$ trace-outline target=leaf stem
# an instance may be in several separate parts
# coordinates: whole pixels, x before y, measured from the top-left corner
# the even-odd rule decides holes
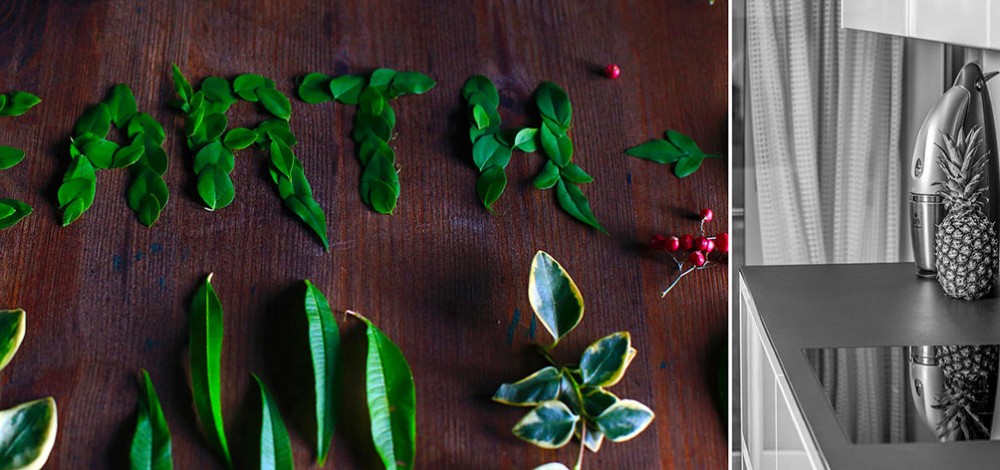
[[[581,432],[580,441],[580,449],[578,454],[578,458],[573,470],[582,470],[582,464],[586,446],[585,442],[587,434],[587,427],[586,423],[583,423]]]
[[[536,344],[536,348],[541,355],[554,367],[559,367],[559,366],[549,353],[549,350],[542,345]]]

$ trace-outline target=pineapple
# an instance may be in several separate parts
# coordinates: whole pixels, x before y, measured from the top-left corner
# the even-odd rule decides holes
[[[992,396],[995,386],[1000,346],[994,345],[977,346],[957,345],[936,347],[936,357],[945,377],[944,389],[935,407],[944,410],[943,416],[938,425],[937,431],[941,440],[958,440],[989,439],[990,431],[983,419],[984,414],[988,419],[992,411]]]
[[[940,187],[938,193],[943,199],[947,214],[937,228],[935,239],[937,278],[946,294],[954,298],[971,299],[981,298],[989,292],[997,274],[998,244],[994,224],[983,212],[986,188],[982,185],[987,166],[987,152],[981,152],[981,128],[977,126],[966,135],[962,130],[954,140],[946,134],[942,135],[945,146],[937,145],[941,153],[938,163],[946,177],[946,181],[934,183]]]

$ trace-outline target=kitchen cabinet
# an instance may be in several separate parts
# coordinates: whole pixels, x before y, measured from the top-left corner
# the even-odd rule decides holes
[[[974,47],[1000,50],[1000,33],[994,31],[1000,26],[1000,5],[991,0],[841,0],[842,27],[847,28],[929,40]]]

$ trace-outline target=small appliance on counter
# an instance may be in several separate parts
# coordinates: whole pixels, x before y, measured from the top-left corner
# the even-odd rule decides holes
[[[987,83],[997,72],[985,74],[976,63],[968,63],[960,70],[953,85],[929,111],[919,131],[913,153],[910,171],[910,219],[913,250],[918,276],[932,278],[937,274],[935,254],[935,231],[946,214],[942,199],[933,183],[944,181],[945,177],[938,165],[939,145],[943,145],[942,132],[954,137],[961,130],[968,132],[978,126],[982,126],[985,147],[988,153],[987,204],[986,212],[990,220],[997,222],[1000,197],[1000,166],[998,162],[996,130]]]

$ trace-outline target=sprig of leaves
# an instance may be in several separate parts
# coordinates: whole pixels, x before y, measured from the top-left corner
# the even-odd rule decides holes
[[[171,436],[159,399],[147,370],[142,370],[141,392],[139,402],[136,427],[130,449],[130,469],[135,470],[173,470]]]
[[[0,411],[0,468],[19,469],[39,469],[44,466],[54,445],[58,424],[56,403],[53,398],[48,397],[18,405],[12,408]],[[8,365],[19,347],[25,335],[25,312],[21,309],[0,311],[0,371]]]
[[[192,393],[199,422],[212,448],[218,453],[229,468],[233,468],[229,449],[225,433],[221,404],[221,354],[223,338],[223,310],[222,305],[211,284],[212,275],[210,274],[196,291],[190,309],[190,337],[189,350]]]
[[[235,77],[231,82],[219,77],[206,77],[197,92],[174,64],[173,69],[174,88],[179,98],[172,105],[186,114],[187,147],[194,153],[193,169],[196,175],[198,193],[209,210],[221,209],[231,204],[235,197],[235,189],[230,175],[235,166],[235,152],[254,145],[268,151],[268,171],[285,206],[310,228],[328,251],[329,247],[325,215],[321,206],[315,200],[302,163],[291,149],[298,141],[290,130],[291,104],[285,95],[276,89],[273,81],[257,74],[245,74]],[[240,128],[228,129],[227,111],[240,100],[257,103],[274,118],[262,121],[255,129]]]
[[[717,158],[718,155],[704,153],[690,137],[673,130],[667,130],[664,139],[654,139],[626,150],[627,155],[664,164],[676,163],[674,170],[675,175],[679,178],[687,177],[695,172],[706,158]]]
[[[105,100],[87,109],[75,123],[69,151],[72,161],[56,194],[63,213],[63,227],[77,220],[93,203],[96,192],[96,171],[131,167],[132,182],[127,192],[127,204],[137,215],[141,223],[148,227],[153,225],[169,201],[169,192],[163,179],[168,167],[168,159],[163,147],[165,133],[161,125],[149,114],[137,112],[137,107],[133,93],[126,84],[116,84]],[[122,146],[106,137],[112,127],[126,130],[130,143]]]
[[[18,116],[40,103],[41,99],[30,93],[19,91],[15,91],[0,95],[0,116]],[[8,228],[15,225],[33,212],[32,208],[20,200],[5,198],[0,200],[0,230]],[[9,146],[0,146],[0,170],[7,170],[21,163],[25,157],[25,151]]]
[[[656,416],[647,406],[635,400],[622,399],[606,389],[619,382],[636,354],[628,332],[616,332],[594,342],[585,349],[577,366],[552,364],[518,381],[501,385],[492,399],[500,403],[533,408],[511,430],[518,437],[539,447],[553,449],[566,445],[575,435],[587,450],[598,452],[605,438],[613,442],[627,441],[645,430]],[[547,360],[553,362],[547,352],[578,324],[583,314],[583,300],[575,284],[563,268],[549,254],[539,251],[533,260],[529,282],[529,299],[538,319],[554,338],[553,344],[543,350]],[[582,447],[574,469],[581,469],[584,452]],[[540,468],[566,468],[562,464],[552,463]]]
[[[501,119],[498,111],[499,97],[496,87],[488,78],[478,75],[469,78],[463,87],[463,98],[467,101],[470,124],[470,139],[473,144],[472,152],[473,160],[480,172],[476,185],[477,194],[486,208],[491,211],[493,205],[499,198],[507,185],[506,168],[510,162],[513,150],[531,153],[540,149],[548,160],[534,180],[535,187],[543,190],[555,187],[558,202],[565,212],[580,221],[600,231],[607,233],[593,213],[580,185],[591,183],[594,179],[573,161],[573,143],[568,133],[571,127],[572,107],[568,96],[562,88],[552,82],[542,82],[534,96],[541,116],[541,126],[537,128],[500,129]]]
[[[343,104],[357,106],[351,137],[357,146],[359,160],[364,168],[359,185],[360,196],[363,202],[382,214],[392,214],[400,197],[400,190],[395,151],[387,144],[393,137],[392,133],[396,122],[395,114],[388,102],[401,96],[422,94],[431,90],[436,84],[434,80],[419,72],[406,71],[400,72],[385,67],[372,72],[366,79],[364,75],[351,74],[334,77],[319,73],[310,73],[300,79],[298,94],[303,101],[312,104],[322,103],[334,100]]]

